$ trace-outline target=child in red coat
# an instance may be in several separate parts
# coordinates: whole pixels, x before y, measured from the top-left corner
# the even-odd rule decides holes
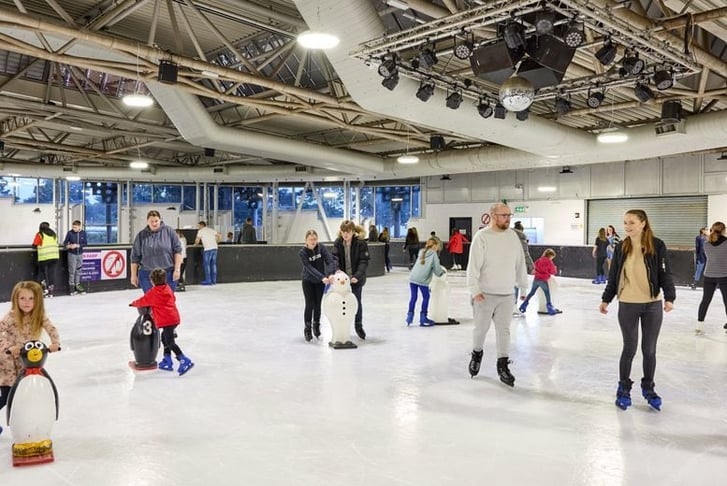
[[[179,362],[178,374],[182,375],[194,366],[193,362],[184,355],[175,341],[175,329],[180,323],[180,315],[176,305],[174,293],[167,283],[166,271],[161,268],[155,268],[150,274],[150,280],[154,286],[140,298],[133,301],[129,306],[138,307],[150,307],[156,326],[162,330],[161,338],[164,349],[164,355],[158,366],[162,370],[173,371],[173,363],[171,357],[172,350]]]
[[[534,278],[531,289],[524,301],[519,308],[521,313],[525,313],[528,304],[530,299],[536,292],[538,288],[542,289],[546,299],[546,308],[549,315],[554,315],[562,312],[552,305],[548,281],[550,277],[557,274],[557,268],[552,261],[556,255],[553,249],[548,248],[544,252],[541,257],[534,262]]]

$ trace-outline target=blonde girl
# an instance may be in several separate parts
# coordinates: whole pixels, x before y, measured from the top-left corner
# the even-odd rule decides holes
[[[419,291],[422,295],[422,302],[420,316],[420,326],[431,326],[436,323],[427,317],[429,300],[430,296],[429,285],[432,279],[433,275],[442,276],[446,271],[441,267],[438,255],[439,241],[435,238],[429,238],[426,242],[424,248],[420,250],[418,257],[412,268],[409,279],[410,291],[410,298],[407,316],[406,318],[407,326],[412,323],[417,299]]]

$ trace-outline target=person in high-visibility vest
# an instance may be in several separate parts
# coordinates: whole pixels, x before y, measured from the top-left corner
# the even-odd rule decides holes
[[[53,297],[55,278],[55,270],[60,254],[57,235],[48,222],[42,222],[39,226],[39,230],[34,239],[32,245],[37,251],[38,277],[43,288],[44,296],[52,298]]]

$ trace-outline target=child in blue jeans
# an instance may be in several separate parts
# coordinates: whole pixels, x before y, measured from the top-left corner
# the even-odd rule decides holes
[[[531,289],[524,301],[519,308],[521,313],[525,313],[530,299],[536,292],[538,288],[542,289],[546,299],[546,308],[549,315],[554,315],[562,312],[552,305],[548,281],[550,277],[557,274],[557,268],[552,261],[556,255],[553,249],[548,248],[543,253],[541,257],[534,262],[534,278]]]
[[[410,299],[406,321],[408,326],[413,322],[414,314],[418,293],[421,292],[422,296],[422,302],[420,316],[420,326],[431,326],[436,323],[427,317],[429,300],[430,296],[429,285],[434,274],[441,277],[446,271],[441,267],[438,255],[439,241],[434,238],[429,238],[426,243],[424,248],[420,250],[417,258],[412,267],[409,280],[410,290]]]

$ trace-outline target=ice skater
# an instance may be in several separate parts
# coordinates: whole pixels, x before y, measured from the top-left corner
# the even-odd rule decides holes
[[[365,340],[366,334],[363,325],[362,289],[366,282],[366,274],[370,257],[367,243],[360,227],[350,220],[344,220],[339,226],[339,236],[333,243],[332,253],[334,260],[334,269],[342,271],[348,275],[350,279],[351,290],[357,299],[357,310],[354,324],[355,332],[360,339]]]
[[[150,272],[150,280],[154,286],[140,298],[135,300],[129,305],[135,307],[151,307],[154,323],[162,331],[163,359],[158,363],[158,368],[167,371],[173,371],[173,364],[171,355],[173,351],[179,363],[178,372],[181,376],[194,366],[193,362],[185,355],[176,343],[175,331],[180,322],[180,315],[176,305],[175,295],[167,282],[167,272],[161,268],[156,268]]]
[[[302,264],[302,287],[305,301],[304,316],[304,337],[307,342],[311,341],[314,335],[317,340],[320,336],[321,303],[324,293],[325,287],[329,282],[329,272],[333,267],[333,259],[329,250],[323,245],[318,242],[318,233],[310,228],[305,235],[305,244],[299,253]]]
[[[654,236],[645,211],[638,209],[631,209],[624,214],[624,229],[626,237],[616,246],[608,280],[599,309],[605,315],[609,304],[617,294],[619,301],[618,317],[623,343],[619,366],[619,378],[615,404],[624,411],[632,404],[630,392],[633,383],[630,378],[632,363],[638,347],[639,326],[643,335],[641,343],[643,374],[641,385],[642,394],[652,408],[660,410],[662,401],[655,391],[656,346],[663,318],[663,312],[671,312],[676,295],[665,243]],[[661,294],[662,290],[664,299],[662,311]]]
[[[51,352],[60,350],[60,339],[58,331],[46,315],[43,297],[43,288],[39,283],[32,281],[21,281],[14,286],[11,296],[11,309],[0,321],[0,411],[5,406],[11,388],[23,367],[19,357],[22,346],[28,341],[40,339],[43,329],[51,339],[51,344],[47,347]]]
[[[540,287],[546,299],[546,307],[548,315],[555,315],[562,312],[552,305],[550,290],[548,281],[552,276],[557,275],[557,268],[552,261],[556,255],[554,249],[548,248],[543,253],[541,257],[534,262],[534,279],[530,291],[520,306],[519,311],[524,314],[530,300],[535,294]]]
[[[409,281],[410,293],[410,297],[406,319],[407,327],[413,322],[414,314],[418,293],[422,293],[422,301],[419,322],[420,326],[433,326],[435,322],[427,317],[430,295],[429,285],[432,279],[433,275],[442,276],[446,272],[440,264],[438,252],[440,242],[438,239],[430,237],[426,242],[424,248],[420,250],[418,257],[410,273]]]
[[[722,297],[725,312],[727,313],[727,236],[725,236],[725,224],[718,221],[713,224],[707,241],[704,246],[704,251],[706,255],[706,267],[704,271],[703,296],[698,309],[698,320],[695,331],[698,335],[704,332],[703,323],[715,291],[719,287]],[[727,330],[727,323],[723,326]]]

